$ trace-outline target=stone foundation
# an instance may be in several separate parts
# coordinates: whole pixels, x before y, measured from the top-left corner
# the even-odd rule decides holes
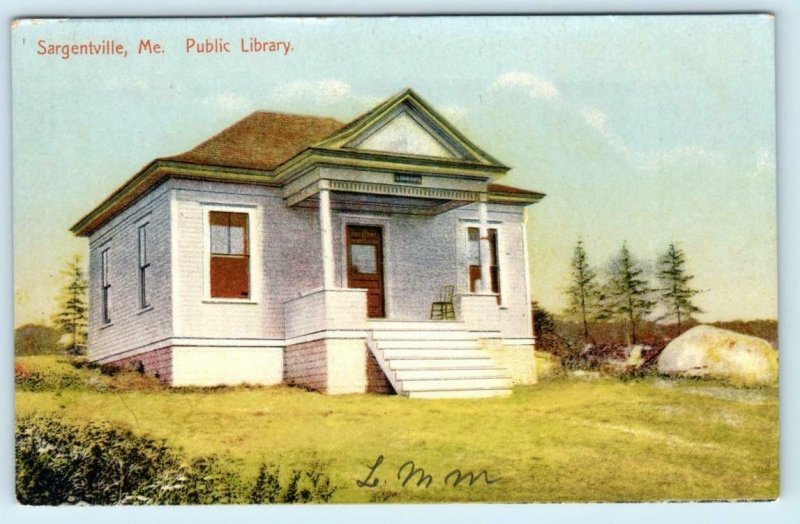
[[[304,387],[312,390],[323,391],[327,390],[327,353],[324,339],[287,346],[284,351],[284,378],[287,384]]]
[[[122,368],[140,370],[159,379],[162,382],[168,385],[172,383],[172,347],[163,348],[108,362],[104,364]]]
[[[367,393],[391,394],[395,394],[395,391],[388,379],[379,365],[373,354],[368,349],[366,353],[367,389]]]

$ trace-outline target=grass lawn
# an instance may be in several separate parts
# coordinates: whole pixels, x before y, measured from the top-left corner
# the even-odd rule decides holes
[[[244,477],[255,477],[260,461],[274,461],[285,468],[306,465],[315,458],[323,461],[337,488],[333,502],[406,501],[617,501],[771,499],[778,497],[778,389],[736,389],[717,382],[649,377],[628,382],[610,378],[553,380],[515,390],[510,398],[475,400],[410,400],[393,396],[363,395],[330,396],[284,387],[178,391],[143,388],[104,392],[90,387],[16,392],[17,414],[50,413],[69,421],[108,420],[129,426],[135,431],[162,437],[193,455],[217,454],[227,456]],[[101,381],[98,371],[76,370],[51,356],[17,358],[26,368],[84,374],[92,380]],[[410,459],[434,478],[427,489],[411,481],[404,488],[397,478],[398,468]],[[485,469],[494,483],[488,486],[482,477],[473,485],[445,486],[444,477],[455,468],[477,472]],[[359,488],[355,481],[364,479],[381,454],[385,459],[375,472],[380,488]]]

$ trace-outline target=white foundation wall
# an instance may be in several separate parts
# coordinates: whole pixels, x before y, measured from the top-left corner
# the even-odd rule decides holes
[[[364,339],[328,339],[325,343],[326,347],[327,369],[327,384],[326,393],[333,394],[364,393],[367,389],[367,348]]]
[[[284,373],[283,348],[212,347],[196,346],[198,347],[172,347],[172,386],[207,386],[249,384],[256,385],[274,385],[282,382]]]
[[[483,341],[483,347],[487,349],[495,362],[507,370],[513,381],[517,384],[529,385],[537,383],[537,373],[534,349],[533,345],[505,345],[500,341],[488,341]]]
[[[181,180],[176,182],[173,206],[176,256],[175,289],[175,332],[177,337],[240,339],[284,339],[284,302],[320,287],[322,282],[321,249],[317,211],[312,209],[288,209],[284,205],[278,189],[258,186],[199,182]],[[251,299],[242,301],[216,300],[207,296],[208,274],[204,245],[207,241],[204,215],[212,208],[248,209],[251,213]]]
[[[152,345],[169,338],[172,334],[171,247],[169,184],[165,183],[146,194],[91,235],[89,241],[89,289],[88,356],[90,360],[110,360],[127,357],[148,349],[153,349]],[[138,236],[139,226],[147,224],[147,244],[149,267],[147,277],[149,307],[142,309],[140,298]],[[111,322],[107,324],[103,322],[101,262],[102,252],[108,249],[109,310]]]

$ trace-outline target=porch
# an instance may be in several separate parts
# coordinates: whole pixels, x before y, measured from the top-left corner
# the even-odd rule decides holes
[[[316,212],[319,226],[319,261],[313,268],[321,277],[320,287],[284,301],[286,382],[332,393],[391,392],[415,398],[455,398],[509,395],[513,383],[530,383],[535,380],[532,345],[524,232],[524,206],[502,200],[490,188],[489,177],[463,176],[400,176],[389,173],[361,173],[325,167],[312,170],[285,185],[284,205]],[[505,235],[505,289],[501,303],[499,235]],[[435,302],[447,303],[440,320],[431,320]],[[517,337],[507,342],[504,335]]]
[[[318,216],[321,263],[314,268],[321,273],[320,290],[366,289],[367,317],[409,321],[431,320],[431,303],[443,300],[440,296],[446,287],[451,290],[446,300],[452,304],[439,317],[447,319],[469,320],[459,313],[463,310],[468,317],[473,307],[463,295],[499,294],[498,278],[497,229],[490,229],[489,204],[492,198],[487,179],[472,176],[448,177],[372,173],[359,175],[365,182],[353,178],[354,174],[344,169],[317,168],[286,185],[283,201],[288,208],[314,209]],[[469,224],[469,242],[466,236]]]

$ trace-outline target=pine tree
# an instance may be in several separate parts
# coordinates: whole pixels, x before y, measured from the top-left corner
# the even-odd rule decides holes
[[[603,296],[597,283],[596,272],[589,266],[588,257],[581,240],[578,240],[573,255],[571,263],[571,275],[572,281],[566,292],[569,298],[569,305],[567,312],[580,320],[583,326],[584,339],[589,339],[589,319],[597,319],[603,311],[602,302]]]
[[[627,247],[626,243],[624,243],[617,257],[612,260],[609,271],[609,288],[610,312],[622,319],[625,330],[626,344],[637,344],[637,322],[651,313],[655,303],[651,298],[653,290],[649,287],[644,268],[633,257]]]
[[[67,350],[71,353],[78,354],[82,353],[86,342],[88,318],[87,295],[88,283],[82,265],[82,259],[80,255],[76,255],[66,263],[66,268],[61,272],[66,282],[58,295],[59,311],[51,318],[61,333],[69,336],[70,342]]]
[[[658,289],[660,300],[668,312],[663,318],[676,318],[678,333],[680,333],[682,319],[689,319],[693,313],[702,313],[703,311],[692,303],[692,298],[701,291],[694,289],[689,284],[695,275],[687,274],[685,267],[685,253],[672,242],[666,253],[658,259],[657,277],[662,287]]]

